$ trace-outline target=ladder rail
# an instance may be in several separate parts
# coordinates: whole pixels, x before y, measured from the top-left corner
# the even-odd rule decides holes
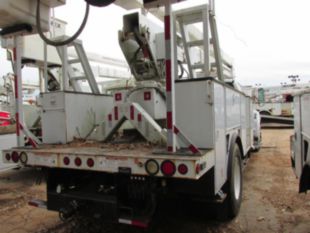
[[[184,50],[185,54],[186,60],[188,64],[189,70],[189,78],[192,79],[194,78],[193,71],[190,67],[192,65],[190,57],[189,48],[187,47],[189,47],[187,43],[188,43],[187,40],[185,30],[185,25],[183,23],[182,19],[179,19],[180,29],[181,35],[183,39],[183,44],[185,51]]]
[[[81,64],[85,72],[84,72],[86,76],[89,83],[89,85],[93,93],[97,94],[101,94],[100,93],[96,80],[94,76],[87,58],[87,56],[84,49],[83,50],[82,44],[78,43],[75,43],[73,44],[76,50],[78,56],[81,61]]]
[[[62,63],[62,90],[67,91],[69,88],[69,82],[75,92],[83,92],[83,89],[80,83],[82,81],[87,81],[92,93],[96,94],[100,94],[100,91],[94,75],[87,57],[86,53],[80,40],[75,40],[70,44],[56,47],[58,53],[61,59]],[[74,49],[75,53],[76,53],[77,57],[73,59],[69,59],[68,52],[69,47]],[[75,64],[81,64],[82,71],[78,75],[73,66]]]
[[[202,74],[194,71],[198,69],[201,70],[204,76],[209,76],[211,67],[210,62],[211,61],[210,56],[210,42],[209,37],[210,39],[209,26],[209,8],[207,4],[203,4],[196,7],[179,10],[174,13],[176,20],[178,21],[184,47],[184,51],[186,59],[188,65],[189,77],[190,79],[194,78],[198,75]],[[189,40],[191,39],[187,27],[197,23],[202,23],[202,39],[195,38],[194,40]],[[200,57],[200,61],[193,63],[191,55],[191,51],[194,47],[198,47],[202,48],[203,55]]]

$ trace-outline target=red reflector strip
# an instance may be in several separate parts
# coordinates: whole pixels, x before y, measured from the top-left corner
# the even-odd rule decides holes
[[[115,96],[115,101],[121,101],[122,99],[122,93],[116,93]]]
[[[172,129],[172,112],[167,112],[167,129]]]
[[[172,146],[168,146],[167,148],[168,152],[173,152],[173,147]]]
[[[177,134],[180,132],[179,130],[175,125],[174,127],[174,133]]]
[[[117,121],[119,118],[118,112],[118,108],[116,105],[114,108],[114,119]]]
[[[14,85],[16,91],[18,87],[18,80],[16,75],[14,75]],[[18,97],[18,93],[19,92],[15,91],[15,98],[18,99],[19,95]]]
[[[140,112],[138,115],[138,122],[141,122],[142,120],[142,114]]]
[[[188,147],[191,152],[195,154],[199,153],[199,152],[198,148],[193,145],[191,145]]]
[[[171,60],[167,60],[165,61],[166,65],[166,90],[167,92],[171,92],[172,88],[171,69]]]
[[[32,138],[28,138],[29,143],[31,144],[33,148],[37,148],[37,144],[35,142]]]
[[[134,112],[135,114],[134,110],[134,106],[131,105],[130,108],[130,119],[133,120],[134,120]]]
[[[151,93],[149,90],[148,92],[144,92],[144,101],[148,101],[151,100]]]
[[[148,227],[148,223],[147,222],[143,222],[138,220],[133,220],[123,219],[119,219],[118,222],[122,224],[125,224],[134,226],[142,228],[146,228]]]

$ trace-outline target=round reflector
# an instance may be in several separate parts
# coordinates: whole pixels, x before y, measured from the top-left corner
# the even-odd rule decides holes
[[[178,167],[178,172],[183,175],[186,175],[188,172],[188,167],[184,164],[180,164]]]
[[[94,160],[91,158],[90,157],[87,161],[88,168],[89,167],[93,167],[94,165]]]
[[[174,175],[176,171],[176,167],[174,163],[173,162],[169,160],[164,160],[166,161],[162,162],[161,166],[161,170],[164,175],[167,176],[172,176]]]
[[[70,163],[70,159],[68,157],[64,157],[63,159],[63,163],[66,165],[69,165]]]
[[[16,163],[19,161],[19,156],[18,152],[14,151],[14,153],[13,151],[11,157],[13,162]]]
[[[75,159],[75,165],[79,167],[80,165],[81,167],[82,161],[82,160],[78,157],[76,158]]]
[[[23,151],[20,155],[20,162],[25,165],[25,163],[26,165],[28,161],[28,157],[26,153],[24,152]]]
[[[11,155],[8,153],[6,153],[5,157],[7,161],[10,161],[11,159]]]
[[[149,175],[153,175],[152,176],[157,174],[159,171],[159,166],[157,162],[153,159],[148,160],[145,164],[145,167],[146,171]]]

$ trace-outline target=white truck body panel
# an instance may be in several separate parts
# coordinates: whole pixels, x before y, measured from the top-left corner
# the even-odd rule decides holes
[[[43,143],[52,144],[60,143],[65,144],[74,140],[75,139],[81,139],[85,138],[98,141],[103,140],[104,121],[105,115],[112,105],[112,96],[94,95],[81,93],[65,92],[51,92],[42,94],[42,106],[44,106],[42,110],[42,121]]]
[[[215,169],[214,174],[215,180],[215,192],[219,191],[227,180],[227,163],[228,158],[226,137],[227,129],[226,113],[225,102],[227,101],[226,96],[226,88],[222,85],[214,84],[214,118],[215,130],[214,134],[215,138]]]
[[[175,92],[176,96],[176,124],[191,140],[197,147],[202,148],[214,148],[215,143],[214,138],[214,110],[212,104],[212,98],[211,93],[214,89],[208,87],[208,83],[206,81],[198,82],[187,82],[182,85],[182,83],[176,83],[176,88]]]
[[[193,144],[200,148],[213,148],[215,151],[215,192],[219,191],[227,179],[227,169],[228,159],[227,146],[231,143],[226,141],[235,133],[238,134],[242,142],[242,149],[245,155],[250,150],[253,143],[252,120],[253,114],[251,102],[250,98],[226,85],[222,84],[211,79],[198,79],[194,81],[176,82],[176,125],[189,137]]]

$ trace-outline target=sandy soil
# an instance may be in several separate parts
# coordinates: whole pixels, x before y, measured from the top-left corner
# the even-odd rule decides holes
[[[32,232],[41,233],[54,232],[58,233],[71,232],[127,232],[159,232],[196,233],[216,232],[279,232],[310,233],[310,195],[298,194],[298,182],[290,166],[289,143],[289,137],[293,130],[263,130],[263,146],[259,153],[253,153],[244,173],[244,185],[243,202],[239,216],[230,222],[223,223],[215,220],[213,205],[188,202],[183,200],[171,201],[162,204],[151,226],[147,231],[126,226],[77,221],[70,223],[62,223],[58,218],[58,213],[30,207],[26,203],[32,198],[45,198],[45,184],[36,185],[40,180],[40,172],[29,169],[15,170],[0,174],[0,233],[17,233]]]

